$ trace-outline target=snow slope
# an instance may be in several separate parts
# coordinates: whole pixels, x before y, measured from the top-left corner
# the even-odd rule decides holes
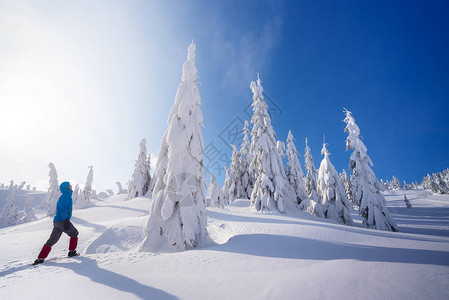
[[[248,201],[238,200],[224,209],[208,208],[208,231],[213,241],[195,250],[173,253],[148,253],[136,252],[142,239],[141,230],[146,220],[152,199],[140,198],[124,201],[125,195],[113,196],[103,201],[97,201],[93,207],[74,211],[73,223],[80,229],[79,258],[67,258],[68,237],[64,236],[54,247],[45,263],[36,267],[30,266],[49,235],[52,227],[51,219],[47,218],[13,227],[0,229],[0,299],[237,299],[449,299],[449,196],[433,195],[426,191],[405,191],[414,209],[407,209],[403,200],[403,190],[386,192],[388,207],[400,228],[400,233],[378,231],[360,228],[361,219],[352,211],[356,226],[350,227],[312,216],[300,211],[290,211],[286,214],[268,213],[250,213]]]

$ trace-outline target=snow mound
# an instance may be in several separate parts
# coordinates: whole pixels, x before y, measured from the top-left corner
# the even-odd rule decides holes
[[[143,238],[142,235],[142,228],[137,226],[115,226],[109,228],[97,238],[88,246],[86,250],[86,254],[106,253],[123,251],[130,250],[140,244]]]

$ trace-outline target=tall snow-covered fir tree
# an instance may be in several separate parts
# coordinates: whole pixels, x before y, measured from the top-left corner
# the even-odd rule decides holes
[[[250,132],[249,123],[246,119],[244,123],[243,133],[244,137],[241,145],[240,154],[241,163],[242,175],[241,179],[242,193],[241,197],[245,197],[250,200],[254,182],[252,172],[249,172],[249,166],[251,162],[250,147],[251,145],[249,137]]]
[[[353,117],[351,111],[345,110],[346,116],[344,120],[346,124],[345,130],[348,134],[346,141],[346,150],[353,150],[349,163],[349,169],[353,174],[353,192],[354,202],[359,205],[359,213],[363,218],[363,225],[368,228],[372,228],[380,230],[393,231],[399,231],[399,229],[386,207],[386,200],[381,192],[383,189],[371,168],[373,164],[367,153],[367,149],[361,138],[360,130]]]
[[[147,158],[146,141],[145,139],[142,139],[140,143],[140,149],[138,157],[135,163],[135,167],[134,172],[128,186],[128,199],[130,199],[145,195],[148,191],[151,181],[151,177],[150,173],[151,169],[149,162]]]
[[[93,166],[89,166],[89,172],[86,181],[86,183],[83,189],[79,195],[78,199],[76,203],[76,207],[80,209],[88,207],[92,205],[91,198],[92,193],[93,173]]]
[[[268,107],[263,97],[263,88],[259,77],[257,83],[253,81],[250,86],[253,93],[253,115],[251,119],[253,126],[251,133],[252,136],[251,141],[250,153],[252,160],[249,167],[250,172],[256,173],[256,179],[251,196],[251,207],[258,211],[272,211],[277,210],[281,212],[285,212],[286,206],[293,205],[293,199],[289,199],[287,186],[288,182],[286,177],[282,159],[277,148],[276,135],[271,123],[270,117],[268,113]]]
[[[140,247],[140,251],[179,251],[197,247],[207,236],[206,226],[205,191],[205,172],[203,158],[204,145],[201,127],[203,123],[203,117],[200,109],[201,99],[198,88],[198,72],[195,65],[196,55],[196,45],[192,42],[188,48],[187,60],[184,62],[182,80],[178,88],[174,103],[168,118],[168,128],[162,139],[156,168],[154,176],[156,181],[153,192],[153,201],[148,219],[144,229],[144,239]]]
[[[61,194],[60,189],[59,191],[58,177],[56,169],[53,163],[49,163],[49,187],[47,193],[43,202],[42,206],[45,211],[47,211],[47,216],[54,216],[56,212],[56,208],[57,202]]]
[[[294,143],[294,139],[293,135],[290,130],[288,133],[286,154],[287,158],[286,175],[289,182],[295,194],[296,203],[299,204],[308,197],[308,196],[305,190],[304,174],[302,170],[300,162],[298,158],[299,154]]]
[[[318,172],[318,178],[317,183],[318,193],[320,197],[323,210],[326,218],[334,220],[342,224],[353,225],[353,221],[349,211],[350,209],[350,203],[346,196],[346,193],[337,171],[330,161],[329,156],[330,154],[327,149],[325,143],[323,143],[323,147],[321,153],[324,157],[321,162]]]

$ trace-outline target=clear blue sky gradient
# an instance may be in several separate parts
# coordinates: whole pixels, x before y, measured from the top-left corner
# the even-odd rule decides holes
[[[197,45],[197,65],[201,82],[200,89],[205,126],[203,131],[206,148],[205,161],[221,183],[224,178],[224,165],[231,154],[229,142],[240,143],[241,137],[236,139],[235,131],[249,115],[252,96],[249,86],[259,73],[272,110],[272,123],[279,139],[285,141],[289,129],[294,134],[298,150],[303,153],[307,136],[317,169],[322,158],[320,152],[325,134],[332,161],[338,171],[347,168],[350,153],[345,151],[344,108],[352,111],[362,134],[378,178],[389,179],[394,175],[408,182],[421,179],[428,173],[440,171],[449,166],[449,17],[449,1],[398,1],[81,1],[59,1],[28,3],[24,20],[36,14],[53,34],[49,40],[54,48],[63,47],[71,52],[66,55],[66,60],[81,69],[69,68],[57,76],[68,80],[79,79],[65,94],[72,99],[61,98],[77,110],[74,122],[53,124],[55,128],[68,131],[73,140],[69,150],[63,140],[56,139],[54,144],[33,153],[13,151],[22,158],[33,159],[33,168],[25,168],[13,156],[0,159],[0,181],[40,178],[47,181],[47,163],[53,161],[62,177],[84,184],[88,165],[94,165],[94,184],[100,190],[115,188],[115,181],[127,182],[132,173],[141,137],[147,139],[149,152],[157,155],[169,111],[173,104],[188,46],[193,39]],[[14,65],[19,46],[6,40],[0,47],[0,62]],[[7,5],[2,11],[14,14],[21,10]],[[24,39],[23,46],[33,52],[33,45]],[[89,124],[81,129],[76,128],[80,124]],[[9,36],[4,27],[0,33]],[[83,98],[75,97],[82,92]]]

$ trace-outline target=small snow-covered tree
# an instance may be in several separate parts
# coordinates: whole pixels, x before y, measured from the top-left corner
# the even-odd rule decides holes
[[[305,145],[306,144],[304,157],[305,161],[306,174],[305,183],[305,189],[309,197],[318,202],[319,199],[315,196],[316,194],[317,188],[316,175],[317,171],[316,170],[311,152],[311,150],[308,144],[308,140],[306,137],[305,141]]]
[[[26,183],[24,180],[22,183],[21,181],[21,183],[18,187],[18,189],[19,191],[23,189]]]
[[[299,204],[308,197],[308,196],[305,190],[304,174],[301,167],[298,157],[299,154],[294,143],[294,139],[293,134],[289,130],[287,140],[287,147],[286,152],[287,160],[286,175],[289,182],[293,190],[295,195],[296,203]]]
[[[206,224],[205,181],[203,156],[204,146],[201,126],[203,126],[203,116],[200,108],[201,100],[198,88],[198,72],[195,65],[196,55],[196,45],[192,42],[188,49],[187,59],[184,63],[182,79],[175,98],[175,102],[168,117],[168,128],[162,139],[155,173],[156,181],[153,192],[153,201],[148,220],[144,228],[144,239],[140,247],[140,251],[156,251],[160,250],[173,251],[185,250],[198,246],[207,237]]]
[[[393,175],[392,180],[392,189],[398,189],[402,188],[402,186],[398,178]]]
[[[411,209],[412,208],[412,204],[410,203],[409,198],[408,200],[405,193],[404,195],[404,201],[408,209]]]
[[[288,205],[293,205],[293,201],[288,197],[287,181],[284,168],[281,157],[277,148],[276,135],[271,123],[270,117],[268,113],[268,107],[263,97],[263,88],[259,77],[257,83],[253,81],[250,86],[253,93],[253,115],[251,119],[253,125],[250,151],[252,160],[249,167],[250,172],[255,172],[257,178],[251,196],[251,207],[258,211],[270,211],[277,210],[283,213]]]
[[[54,216],[56,213],[56,208],[57,202],[59,198],[61,195],[61,193],[59,189],[58,178],[56,169],[53,163],[49,163],[49,175],[50,179],[49,180],[49,187],[47,193],[43,202],[42,206],[45,211],[47,211],[47,216]]]
[[[351,180],[348,176],[344,168],[340,174],[340,178],[345,188],[345,191],[347,199],[351,202],[353,202],[352,193],[352,184]]]
[[[335,168],[329,158],[330,153],[328,151],[324,142],[321,153],[324,157],[320,165],[317,184],[318,192],[322,200],[322,206],[326,218],[334,220],[342,224],[353,225],[353,221],[349,211],[350,207],[349,200],[347,199],[345,189]]]
[[[150,167],[148,159],[147,160],[146,140],[142,139],[140,143],[140,151],[137,159],[135,163],[135,167],[134,172],[128,186],[128,199],[135,198],[147,194],[151,180],[150,171]]]
[[[93,173],[93,166],[89,166],[89,172],[86,181],[86,183],[83,189],[80,193],[76,204],[78,209],[84,208],[88,207],[92,205],[91,198],[92,193]]]
[[[224,200],[223,196],[222,191],[212,172],[211,171],[210,176],[209,191],[210,203],[212,207],[217,207],[224,208]]]
[[[252,172],[249,171],[249,166],[251,162],[250,147],[251,145],[249,137],[250,132],[249,125],[248,121],[246,119],[244,123],[243,133],[244,135],[240,150],[241,168],[242,174],[241,179],[242,193],[241,197],[245,197],[250,200],[253,188],[254,180]]]
[[[225,168],[226,173],[224,183],[222,189],[223,198],[225,203],[230,203],[229,200],[229,192],[231,184],[232,179],[231,178],[231,174],[230,170],[226,165]]]
[[[117,195],[123,194],[127,194],[127,192],[128,194],[127,189],[123,189],[122,184],[120,182],[116,182],[116,184],[118,187],[118,191]]]
[[[348,134],[346,141],[346,150],[354,150],[350,156],[349,169],[353,174],[353,194],[354,200],[359,206],[359,212],[363,219],[363,225],[368,228],[372,228],[380,230],[395,231],[399,231],[399,229],[389,212],[386,206],[386,200],[381,192],[382,188],[370,166],[374,166],[367,153],[367,149],[361,138],[360,130],[355,121],[351,112],[345,110],[346,116],[344,120],[346,124],[345,130]]]
[[[241,197],[243,193],[241,178],[242,180],[242,170],[240,153],[233,144],[232,146],[233,150],[231,161],[230,172],[229,183],[228,202],[231,203],[236,199]]]
[[[0,215],[0,224],[4,224],[4,226],[13,226],[17,224],[20,218],[20,214],[19,210],[15,205],[15,189],[11,190],[11,194],[7,197],[7,201],[3,207],[2,213]]]
[[[26,190],[29,191],[31,190],[30,184],[29,183],[26,187]]]
[[[113,196],[114,194],[114,193],[111,189],[107,189],[106,192],[107,192],[109,196]]]
[[[33,198],[28,195],[26,195],[26,202],[25,207],[23,211],[24,212],[24,216],[23,220],[20,221],[23,223],[24,223],[32,221],[36,219],[36,217],[34,213],[33,200]]]

